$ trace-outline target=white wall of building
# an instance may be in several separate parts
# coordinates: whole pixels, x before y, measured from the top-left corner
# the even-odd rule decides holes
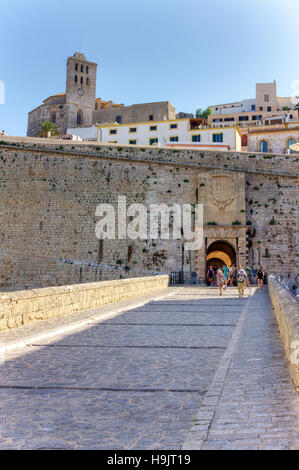
[[[241,150],[241,136],[236,128],[230,127],[221,129],[209,128],[204,128],[192,130],[189,129],[189,119],[180,119],[182,120],[166,121],[140,123],[105,126],[99,126],[98,141],[103,142],[108,142],[122,144],[133,144],[132,141],[136,141],[136,145],[144,146],[153,145],[166,146],[171,140],[171,138],[178,138],[176,145],[180,143],[185,144],[192,143],[192,135],[200,135],[200,144],[213,144],[213,134],[223,134],[223,139],[222,143],[229,146],[231,150]],[[151,143],[151,139],[158,139],[157,143]],[[176,125],[176,129],[171,127]],[[136,128],[136,132],[131,131]],[[157,128],[152,131],[151,128]],[[219,145],[215,145],[217,148]]]
[[[97,136],[97,127],[95,126],[89,126],[91,127],[86,127],[68,128],[67,130],[67,134],[70,135],[74,135],[82,138],[82,140],[92,139],[96,140]]]
[[[254,99],[246,99],[241,102],[231,103],[229,103],[224,105],[214,106],[212,108],[212,115],[217,115],[221,114],[221,115],[237,113],[246,112],[251,112],[252,110],[252,105],[256,105],[256,100]]]
[[[68,134],[72,134],[78,136],[84,140],[94,139],[99,142],[108,143],[116,143],[125,145],[129,144],[143,146],[153,145],[164,146],[171,142],[171,138],[178,138],[177,144],[193,144],[192,135],[200,136],[200,148],[207,144],[209,148],[214,145],[215,148],[221,148],[221,144],[229,146],[230,150],[241,151],[241,137],[239,131],[233,127],[228,127],[219,129],[215,128],[203,128],[190,130],[190,123],[189,118],[169,121],[151,121],[144,123],[138,123],[102,125],[97,126],[72,128],[68,129]],[[222,134],[222,142],[213,142],[213,134]],[[152,142],[151,139],[157,139],[157,142]]]

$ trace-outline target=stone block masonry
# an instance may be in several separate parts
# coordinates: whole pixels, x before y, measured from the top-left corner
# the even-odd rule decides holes
[[[116,206],[119,194],[127,197],[127,206],[133,203],[150,204],[189,204],[202,203],[204,215],[204,236],[207,240],[207,249],[212,241],[226,241],[237,251],[241,264],[248,260],[256,269],[261,263],[267,271],[276,274],[296,274],[296,218],[298,203],[298,156],[242,153],[171,149],[152,147],[132,147],[104,144],[79,143],[29,138],[16,138],[4,136],[0,142],[0,290],[5,291],[90,282],[179,271],[183,265],[185,271],[195,271],[204,279],[206,260],[204,248],[199,252],[183,252],[183,240],[104,240],[102,245],[95,235],[96,218],[95,211],[98,204],[109,203]]]
[[[269,288],[270,296],[275,313],[287,358],[289,362],[292,379],[296,388],[297,392],[299,392],[299,304],[295,297],[294,297],[272,277],[269,278]]]
[[[128,299],[165,290],[168,286],[168,275],[162,275],[160,276],[152,276],[137,278],[72,285],[13,292],[0,294],[0,330],[3,330],[20,326],[35,320],[43,320],[56,317],[67,314],[95,308],[107,304],[116,303]]]

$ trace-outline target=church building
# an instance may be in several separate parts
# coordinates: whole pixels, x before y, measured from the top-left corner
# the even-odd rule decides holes
[[[92,125],[92,114],[95,108],[96,76],[97,68],[97,64],[86,60],[84,55],[77,52],[73,56],[68,58],[67,63],[66,92],[53,95],[44,100],[42,104],[28,113],[28,119],[27,136],[34,136],[39,130],[40,124],[46,120],[50,121],[56,124],[61,134],[65,134],[68,127],[75,127],[83,124],[88,125]]]
[[[145,121],[167,120],[176,118],[175,108],[169,101],[135,104],[126,106],[109,101],[105,101],[100,98],[96,98],[96,84],[97,64],[93,62],[87,61],[85,57],[82,53],[76,52],[72,57],[67,58],[66,90],[65,92],[52,95],[45,99],[42,104],[28,113],[28,117],[27,136],[36,136],[40,130],[40,125],[45,121],[50,121],[57,125],[60,134],[66,134],[68,128],[92,126],[90,125],[110,122],[125,123]]]

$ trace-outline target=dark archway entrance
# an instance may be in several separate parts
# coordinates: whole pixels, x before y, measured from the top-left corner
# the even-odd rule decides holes
[[[225,264],[229,268],[232,264],[236,264],[236,252],[234,248],[228,243],[224,241],[216,241],[209,246],[207,250],[207,270],[210,265],[219,267],[223,267]]]

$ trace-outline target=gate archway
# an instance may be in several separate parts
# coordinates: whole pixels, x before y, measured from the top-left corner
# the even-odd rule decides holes
[[[234,248],[228,243],[224,241],[219,240],[214,242],[208,247],[207,252],[207,269],[211,264],[212,266],[223,267],[225,264],[229,268],[232,264],[236,264],[236,252]]]

